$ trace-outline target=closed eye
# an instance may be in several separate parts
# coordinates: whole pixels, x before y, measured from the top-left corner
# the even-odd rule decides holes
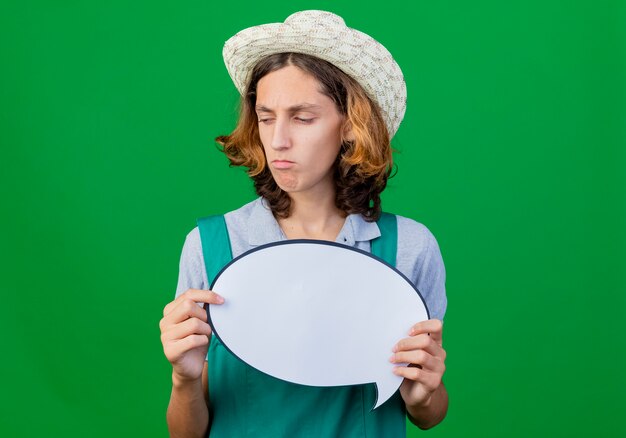
[[[296,117],[295,120],[297,120],[299,122],[304,124],[308,124],[312,123],[315,119],[316,118],[312,118],[308,119]],[[263,119],[259,119],[258,122],[266,124],[273,121],[275,119],[271,118],[265,118]]]

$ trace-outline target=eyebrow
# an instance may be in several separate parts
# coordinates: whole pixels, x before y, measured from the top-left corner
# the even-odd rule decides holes
[[[308,103],[301,103],[303,104],[294,105],[286,109],[292,113],[303,110],[316,109],[322,109],[321,105]],[[273,110],[263,105],[256,105],[255,107],[256,111],[261,112],[266,112],[273,113]]]

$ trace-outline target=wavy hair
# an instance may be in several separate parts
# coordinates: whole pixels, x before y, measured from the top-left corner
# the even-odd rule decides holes
[[[347,214],[359,213],[368,221],[377,221],[381,212],[380,194],[385,188],[393,167],[392,149],[387,128],[378,106],[369,98],[360,84],[331,63],[313,56],[298,53],[286,52],[271,55],[258,62],[253,69],[245,94],[241,99],[238,123],[231,134],[219,136],[215,139],[230,161],[230,166],[242,166],[248,168],[248,175],[253,179],[256,193],[265,198],[276,217],[285,218],[290,215],[291,199],[276,183],[267,164],[263,146],[260,139],[257,114],[255,110],[257,85],[260,79],[269,73],[290,65],[296,66],[318,80],[321,92],[333,100],[339,112],[345,116],[341,129],[342,134],[347,123],[351,125],[354,141],[342,140],[341,148],[334,165],[334,178],[336,190],[335,205]]]

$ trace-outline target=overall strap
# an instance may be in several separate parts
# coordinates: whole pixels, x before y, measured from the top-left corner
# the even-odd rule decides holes
[[[398,235],[397,228],[397,217],[393,214],[383,212],[377,222],[379,228],[382,235],[371,241],[371,253],[376,256],[382,259],[392,266],[396,266],[396,259]]]
[[[376,400],[377,392],[373,384],[361,385],[365,426],[368,436],[406,437],[406,412],[404,403],[399,391],[395,392],[391,398],[373,412],[366,413]],[[397,226],[397,219],[395,215],[383,212],[377,222],[381,235],[371,241],[371,253],[395,268],[396,263],[397,243],[398,239]]]
[[[223,215],[215,215],[197,219],[197,223],[200,234],[204,261],[208,282],[208,287],[211,287],[215,278],[222,268],[232,260],[232,254],[230,242],[225,220]]]
[[[211,286],[215,277],[223,267],[232,260],[232,253],[226,223],[223,215],[215,215],[197,219],[197,223],[200,232],[203,255],[209,286]],[[396,266],[397,240],[398,236],[397,231],[397,220],[395,215],[383,212],[377,222],[377,224],[381,232],[381,236],[371,241],[371,253],[376,256],[383,259],[392,266]]]

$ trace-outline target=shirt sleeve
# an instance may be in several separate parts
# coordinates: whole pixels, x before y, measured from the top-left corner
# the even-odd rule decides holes
[[[176,298],[190,288],[208,290],[208,282],[205,269],[200,237],[198,228],[196,227],[187,235],[183,247],[180,260],[178,281],[176,291]],[[208,351],[206,356],[204,361],[208,361]],[[198,303],[199,307],[203,307],[203,303]]]
[[[178,281],[176,291],[176,298],[190,288],[208,290],[206,274],[203,257],[199,232],[196,226],[186,237],[183,247],[180,259]]]
[[[445,284],[446,278],[446,272],[440,248],[435,237],[426,226],[410,219],[398,216],[398,254],[397,267],[402,272],[412,281],[424,299],[431,318],[443,320],[447,307],[447,301]]]

